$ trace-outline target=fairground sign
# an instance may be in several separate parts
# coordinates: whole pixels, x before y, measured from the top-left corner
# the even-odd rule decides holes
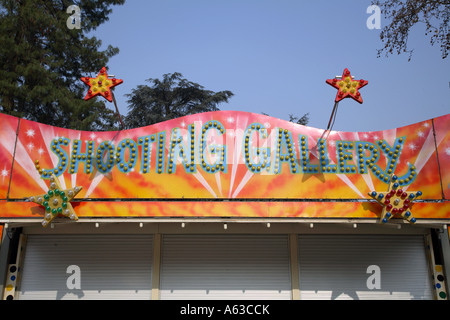
[[[45,214],[42,207],[28,202],[29,197],[46,193],[49,189],[51,177],[55,177],[62,190],[67,190],[79,187],[72,203],[78,216],[231,216],[379,217],[379,208],[369,200],[368,193],[388,190],[393,175],[397,176],[396,183],[403,191],[421,190],[421,201],[416,207],[431,204],[419,213],[415,208],[417,217],[449,218],[448,202],[450,194],[450,115],[395,129],[375,132],[336,132],[307,127],[267,116],[243,112],[219,111],[188,116],[141,128],[111,132],[86,132],[54,127],[0,114],[0,163],[2,174],[0,193],[4,205],[3,216],[37,217]],[[216,209],[219,202],[222,209]]]

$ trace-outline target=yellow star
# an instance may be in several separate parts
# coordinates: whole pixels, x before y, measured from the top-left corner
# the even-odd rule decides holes
[[[82,187],[76,186],[72,188],[66,190],[62,190],[61,186],[58,180],[54,174],[51,174],[50,179],[50,186],[49,191],[45,194],[28,198],[29,201],[40,205],[44,207],[45,211],[44,219],[41,224],[45,227],[53,221],[56,217],[61,215],[69,218],[74,221],[79,220],[70,202],[82,189]],[[36,168],[39,168],[39,163],[38,161],[35,162]]]
[[[399,215],[411,223],[415,223],[416,219],[412,215],[410,210],[412,203],[412,201],[422,195],[422,191],[403,191],[399,186],[398,179],[396,175],[392,175],[390,181],[388,189],[386,193],[378,193],[375,191],[370,192],[369,195],[370,196],[383,206],[382,215],[381,213],[380,222],[385,223],[389,221],[393,216]]]

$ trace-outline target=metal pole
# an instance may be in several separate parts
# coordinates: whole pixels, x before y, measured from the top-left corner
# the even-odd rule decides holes
[[[0,248],[0,300],[3,300],[3,296],[4,292],[6,276],[7,272],[9,256],[10,245],[11,239],[6,235],[10,231],[7,224],[6,225],[5,223],[2,236],[1,234],[2,239],[0,239],[1,243]]]
[[[450,292],[450,245],[449,234],[450,230],[449,231],[448,227],[441,229],[438,235],[439,235],[439,239],[441,243],[441,247],[443,259],[442,263],[444,266],[444,271],[447,294],[447,296]]]
[[[335,114],[338,107],[339,102],[335,102],[335,104],[333,108],[332,112],[327,128],[327,130],[331,130],[330,127],[333,120],[334,117],[335,119]]]
[[[120,123],[121,123],[122,129],[124,129],[124,126],[121,118],[120,113],[118,109],[117,103],[113,92],[111,89],[111,95],[113,100],[114,106],[115,104],[116,111],[118,115]]]
[[[340,102],[335,102],[335,104],[333,108],[327,128],[323,133],[321,139],[327,140],[325,139],[327,139],[332,128],[334,124],[334,121],[336,116],[339,103]]]

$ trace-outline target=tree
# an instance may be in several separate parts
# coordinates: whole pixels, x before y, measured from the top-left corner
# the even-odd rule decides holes
[[[228,99],[233,96],[233,92],[227,91],[214,92],[205,89],[200,85],[182,78],[182,74],[176,72],[172,74],[164,74],[162,80],[150,78],[146,81],[153,85],[140,85],[135,89],[133,89],[131,94],[127,94],[129,111],[124,120],[125,126],[129,128],[141,127],[187,115],[211,111],[218,111],[218,105],[223,102],[228,102]]]
[[[117,127],[118,119],[112,110],[105,108],[104,102],[94,99],[85,102],[83,98],[86,93],[86,87],[80,80],[81,76],[95,74],[108,63],[109,58],[118,53],[118,49],[111,46],[100,52],[101,41],[93,37],[87,37],[85,34],[96,29],[99,25],[108,20],[108,16],[111,12],[110,6],[123,4],[125,0],[0,0],[0,112],[51,125],[80,130],[109,130]],[[81,29],[70,29],[67,22],[75,12],[68,13],[67,8],[74,4],[81,10]]]
[[[303,125],[307,125],[309,121],[309,113],[307,113],[300,117],[294,116],[293,114],[289,114],[289,121],[298,124]]]
[[[447,58],[450,47],[450,37],[448,24],[450,19],[450,0],[374,0],[372,4],[379,6],[385,18],[391,20],[390,24],[384,27],[380,34],[380,40],[384,43],[384,47],[378,50],[378,58],[383,51],[387,56],[394,53],[400,54],[403,52],[409,52],[409,60],[411,60],[413,50],[408,49],[408,37],[412,27],[418,23],[422,23],[426,25],[425,35],[429,36],[431,45],[440,44],[443,59]]]
[[[300,117],[299,117],[292,114],[289,114],[289,121],[294,123],[306,126],[309,122],[309,113],[307,113]],[[262,112],[263,115],[270,116],[266,113]]]

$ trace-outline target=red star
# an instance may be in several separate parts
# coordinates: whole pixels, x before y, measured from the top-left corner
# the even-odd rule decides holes
[[[123,80],[119,79],[113,78],[112,79],[108,78],[107,71],[105,67],[103,67],[96,78],[82,77],[81,79],[84,83],[90,87],[88,93],[84,99],[87,100],[91,99],[98,95],[102,96],[110,102],[112,102],[112,94],[111,89],[116,86],[123,83]]]
[[[363,103],[359,89],[367,85],[369,81],[363,80],[353,80],[349,70],[346,68],[344,71],[341,79],[327,79],[325,82],[338,89],[338,92],[336,96],[335,102],[338,102],[343,99],[349,97],[360,103]]]

